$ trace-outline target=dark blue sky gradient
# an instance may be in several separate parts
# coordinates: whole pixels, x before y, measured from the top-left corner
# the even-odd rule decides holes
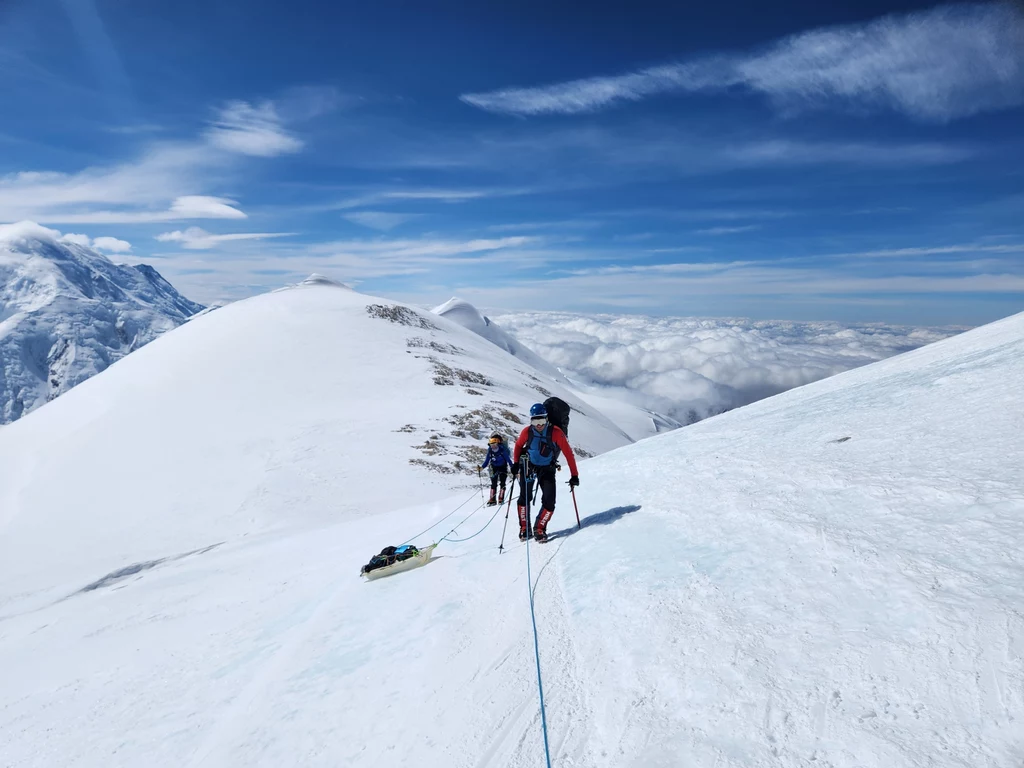
[[[701,3],[404,2],[346,3],[239,1],[7,0],[0,11],[0,223],[29,218],[62,232],[120,238],[133,244],[127,260],[147,260],[199,301],[239,298],[318,271],[376,293],[431,303],[457,293],[483,306],[943,324],[980,323],[1024,308],[1024,62],[1007,44],[980,67],[964,43],[997,25],[1001,6],[959,6],[948,13],[966,20],[951,42],[942,32],[915,38],[916,18],[930,24],[947,13],[930,3],[864,2]],[[734,61],[750,61],[795,35],[829,29],[842,40],[873,39],[872,22],[886,15],[919,60],[951,63],[897,104],[885,97],[886,84],[850,96],[805,89],[790,99],[785,71],[768,72],[766,90],[740,85],[646,93],[585,110],[482,107],[459,97],[620,76],[663,65],[706,62],[720,77]],[[902,41],[880,79],[898,89],[915,62],[902,63]],[[961,70],[977,80],[978,100],[949,83]]]

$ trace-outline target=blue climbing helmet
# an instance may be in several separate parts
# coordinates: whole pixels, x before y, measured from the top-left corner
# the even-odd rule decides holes
[[[530,415],[531,419],[538,418],[547,418],[547,411],[543,403],[534,403],[530,409]]]

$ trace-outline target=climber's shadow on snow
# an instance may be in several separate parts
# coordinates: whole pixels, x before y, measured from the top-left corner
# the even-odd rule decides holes
[[[600,525],[608,525],[617,521],[626,515],[641,510],[641,505],[628,505],[613,508],[582,518],[579,525],[556,531],[549,535],[549,540],[565,538],[589,527]]]

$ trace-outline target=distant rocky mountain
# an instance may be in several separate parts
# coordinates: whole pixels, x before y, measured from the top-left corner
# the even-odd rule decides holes
[[[11,423],[104,369],[122,357],[181,324],[205,307],[184,297],[150,265],[120,266],[89,247],[61,240],[59,233],[28,222],[0,227],[0,424]]]

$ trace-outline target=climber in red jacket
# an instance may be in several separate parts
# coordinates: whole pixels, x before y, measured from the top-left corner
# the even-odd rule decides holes
[[[546,527],[554,511],[556,499],[556,474],[558,453],[564,454],[571,476],[569,481],[570,489],[579,486],[578,470],[573,452],[562,430],[548,421],[547,412],[543,404],[537,403],[530,408],[531,419],[530,426],[524,428],[515,444],[513,458],[513,470],[522,474],[524,451],[528,458],[526,483],[521,477],[518,505],[520,528],[519,540],[525,540],[529,537],[528,522],[528,504],[533,495],[533,484],[535,479],[540,488],[542,496],[541,510],[537,517],[533,532],[536,541],[543,543],[547,541]]]

